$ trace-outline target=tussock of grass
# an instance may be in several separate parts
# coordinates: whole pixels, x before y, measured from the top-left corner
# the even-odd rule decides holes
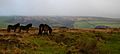
[[[2,41],[0,41],[1,45],[0,43],[0,54],[6,53],[7,54],[119,54],[120,48],[119,43],[120,45],[120,33],[118,32],[114,32],[110,33],[97,31],[94,32],[86,31],[83,30],[82,32],[53,32],[52,35],[44,35],[40,36],[42,35],[37,35],[33,33],[13,33],[15,34],[7,33],[1,33],[0,40],[3,40],[7,42],[2,43]],[[13,42],[10,41],[12,40]],[[15,42],[16,41],[18,42]],[[10,44],[11,43],[13,44]]]

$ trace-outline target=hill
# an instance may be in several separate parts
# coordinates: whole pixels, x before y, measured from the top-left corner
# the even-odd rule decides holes
[[[33,23],[34,26],[39,26],[39,24],[44,23],[49,24],[49,25],[54,27],[55,26],[61,26],[73,28],[94,28],[95,26],[102,25],[113,27],[120,27],[120,19],[116,18],[112,18],[98,17],[83,16],[10,16],[10,18],[8,17],[6,18],[7,20],[2,20],[1,18],[2,23],[4,21],[3,25],[5,23],[10,23],[14,24],[19,22],[20,23],[24,24]],[[5,17],[3,18],[5,19]],[[4,28],[4,25],[3,26]]]
[[[6,28],[8,24],[12,24],[6,21],[8,21],[12,19],[14,17],[12,16],[0,16],[0,28]]]

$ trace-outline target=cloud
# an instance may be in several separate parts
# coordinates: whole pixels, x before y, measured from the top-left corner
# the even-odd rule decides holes
[[[118,17],[119,19],[120,15],[119,17],[120,11],[119,13],[120,9],[120,5],[119,7],[120,3],[119,4],[120,0],[0,0],[0,15],[39,15],[44,16],[42,15],[53,16],[98,16],[113,17]]]

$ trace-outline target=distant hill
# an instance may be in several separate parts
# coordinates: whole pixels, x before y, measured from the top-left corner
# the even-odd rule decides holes
[[[114,27],[120,27],[120,19],[118,18],[112,18],[98,17],[84,16],[5,16],[7,17],[3,16],[5,17],[1,17],[0,16],[0,20],[3,21],[2,23],[9,24],[14,24],[19,22],[20,23],[24,25],[24,24],[33,23],[34,26],[39,26],[39,24],[44,23],[49,24],[51,26],[63,26],[73,28],[93,28],[98,25],[104,25]],[[5,21],[1,20],[2,19],[4,18],[6,20],[3,20]],[[2,26],[4,27],[3,24]]]
[[[12,24],[8,22],[6,22],[12,19],[13,18],[15,17],[13,16],[0,16],[0,28],[6,28],[8,24]]]

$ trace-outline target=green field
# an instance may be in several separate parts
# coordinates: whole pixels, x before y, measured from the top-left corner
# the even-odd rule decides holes
[[[109,26],[113,28],[117,28],[120,27],[120,22],[113,22],[101,21],[97,20],[99,21],[77,21],[73,24],[74,26],[74,28],[95,28],[97,26]]]
[[[12,18],[12,16],[0,16],[0,28],[6,28],[8,24],[11,24],[6,21]]]

